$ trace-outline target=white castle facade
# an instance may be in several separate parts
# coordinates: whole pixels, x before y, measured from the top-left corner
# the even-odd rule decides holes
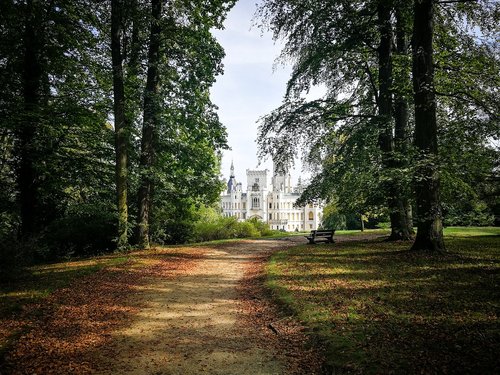
[[[291,177],[289,173],[273,173],[272,178],[269,170],[246,170],[247,186],[244,191],[242,184],[236,182],[233,163],[232,162],[229,180],[227,184],[227,189],[221,196],[221,207],[224,217],[233,216],[242,221],[252,218],[256,218],[269,224],[271,229],[289,231],[303,231],[316,230],[320,226],[322,218],[322,206],[318,203],[309,204],[304,207],[293,207],[303,190],[299,179],[298,187],[293,188],[291,182]]]

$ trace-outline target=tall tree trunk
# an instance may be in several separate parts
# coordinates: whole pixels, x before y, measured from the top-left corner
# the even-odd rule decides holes
[[[140,52],[141,48],[140,32],[141,22],[139,15],[138,0],[127,0],[128,14],[128,20],[132,23],[131,38],[130,44],[128,47],[128,62],[126,66],[126,71],[124,75],[125,85],[125,101],[126,105],[125,118],[125,123],[128,130],[133,131],[134,123],[138,116],[137,110],[140,106],[138,99],[141,97],[139,79],[138,77],[140,68],[141,60]]]
[[[158,114],[159,107],[158,98],[158,87],[159,79],[158,72],[161,27],[160,22],[162,7],[162,0],[152,0],[152,20],[148,56],[148,63],[147,78],[144,97],[143,132],[142,133],[140,165],[141,180],[138,195],[138,244],[142,247],[149,248],[149,234],[150,212],[152,199],[153,181],[153,172],[155,157],[155,134],[157,130]]]
[[[23,90],[24,110],[23,120],[21,122],[18,137],[18,149],[17,154],[21,156],[18,173],[18,181],[21,216],[21,237],[29,237],[35,232],[38,214],[37,177],[35,167],[35,136],[40,120],[40,108],[43,70],[41,61],[42,39],[41,35],[40,3],[35,0],[28,0],[26,4],[24,43]]]
[[[123,0],[111,0],[111,46],[112,58],[113,80],[114,104],[115,136],[115,151],[116,159],[115,172],[118,219],[118,238],[117,245],[118,249],[123,249],[128,247],[128,222],[127,187],[128,171],[127,166],[128,152],[128,139],[129,131],[126,126],[125,119],[125,98],[123,68],[123,59],[121,49],[123,14],[124,7]]]
[[[395,136],[395,150],[399,160],[399,165],[402,167],[407,166],[408,162],[406,158],[409,150],[409,108],[408,99],[404,91],[396,90],[394,102]],[[401,3],[396,6],[396,51],[399,56],[406,56],[408,53],[408,37],[406,27],[407,15],[402,8]],[[403,189],[401,198],[404,209],[404,213],[406,217],[406,224],[410,235],[414,235],[412,212],[411,202],[408,196],[407,186]],[[400,85],[404,89],[411,84],[409,71],[403,70],[403,75],[397,79],[404,80]]]
[[[379,94],[378,98],[379,124],[379,144],[382,154],[384,168],[389,174],[388,180],[385,184],[385,189],[387,196],[387,201],[390,213],[391,227],[391,234],[388,240],[407,240],[411,238],[406,220],[406,216],[402,199],[402,194],[393,172],[396,165],[394,157],[394,142],[392,120],[392,42],[393,36],[391,20],[391,8],[387,2],[380,1],[378,5],[378,19],[380,35],[380,44],[378,49],[379,77]]]
[[[438,164],[438,154],[436,108],[436,102],[434,90],[433,45],[433,0],[414,0],[413,62],[413,79],[415,110],[415,144],[418,152],[415,182],[417,217],[417,235],[411,250],[424,250],[434,252],[440,252],[445,250],[443,238],[442,218],[439,194],[440,179]]]

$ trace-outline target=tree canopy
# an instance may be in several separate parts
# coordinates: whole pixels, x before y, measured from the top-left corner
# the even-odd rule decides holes
[[[261,120],[258,139],[261,157],[271,156],[278,165],[289,166],[298,151],[302,151],[304,161],[314,172],[311,184],[300,199],[301,204],[316,199],[334,200],[347,209],[371,212],[385,200],[394,233],[395,222],[391,214],[399,212],[408,229],[412,227],[411,206],[417,204],[411,194],[419,179],[428,182],[429,170],[418,178],[419,144],[414,142],[419,133],[415,131],[415,116],[422,108],[415,100],[415,58],[420,50],[415,37],[416,12],[419,2],[399,1],[322,1],[299,2],[284,0],[264,1],[258,12],[263,27],[272,31],[276,40],[281,39],[286,43],[279,60],[292,63],[292,70],[283,104]],[[479,191],[466,176],[480,168],[490,180],[495,173],[498,157],[498,82],[499,52],[497,44],[499,4],[489,1],[467,2],[447,2],[431,1],[428,22],[435,25],[434,30],[426,31],[433,41],[433,80],[431,94],[435,97],[437,119],[436,142],[446,153],[437,154],[432,162],[441,176],[445,194],[437,194],[444,204],[437,203],[435,214],[441,217],[441,207],[459,207],[449,194],[451,185],[462,194],[474,191],[475,209],[481,211],[484,219],[494,206],[480,205]],[[305,100],[303,94],[316,84],[323,84],[328,90],[323,98],[311,101]],[[418,224],[428,213],[423,206],[415,213]],[[467,164],[461,156],[472,152],[477,156]],[[414,69],[412,73],[412,49]]]
[[[57,0],[48,2],[35,0],[9,1],[0,3],[0,81],[4,89],[0,95],[1,132],[0,137],[1,211],[2,225],[0,241],[3,249],[21,242],[35,242],[36,256],[55,256],[63,254],[82,254],[129,246],[139,213],[138,195],[146,180],[151,183],[150,202],[154,203],[153,215],[148,219],[149,237],[176,241],[175,228],[160,225],[171,218],[184,215],[198,205],[217,201],[221,185],[218,177],[221,150],[226,148],[226,132],[209,97],[209,89],[222,69],[223,50],[210,31],[221,27],[227,13],[234,4],[234,0],[182,1],[111,0],[106,2]],[[154,155],[147,164],[143,162],[145,137],[149,127],[151,136],[147,141]]]

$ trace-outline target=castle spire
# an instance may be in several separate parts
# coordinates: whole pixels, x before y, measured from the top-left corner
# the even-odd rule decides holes
[[[235,177],[234,168],[233,160],[231,161],[230,174],[230,178],[234,178]]]

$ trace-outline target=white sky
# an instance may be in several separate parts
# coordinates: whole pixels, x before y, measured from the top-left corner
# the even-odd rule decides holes
[[[281,47],[273,42],[270,33],[261,34],[261,29],[251,25],[256,9],[255,0],[239,0],[228,15],[225,24],[225,29],[213,31],[215,35],[225,50],[226,56],[223,61],[224,65],[224,74],[218,78],[211,91],[211,99],[219,108],[219,116],[222,123],[226,126],[228,134],[228,144],[232,149],[224,152],[221,170],[224,179],[228,179],[231,160],[234,160],[236,179],[246,185],[246,169],[272,169],[272,163],[269,159],[258,166],[256,136],[257,138],[257,120],[279,106],[285,93],[286,83],[290,73],[290,67],[279,66],[275,67],[274,62],[280,52]],[[292,177],[295,182],[299,173],[292,170]]]
[[[261,29],[253,25],[256,6],[262,0],[239,0],[230,12],[224,24],[226,29],[212,31],[225,50],[226,56],[223,61],[224,67],[224,74],[218,77],[211,91],[212,102],[219,107],[218,113],[221,121],[226,127],[228,134],[228,145],[232,149],[224,152],[222,161],[221,172],[224,179],[229,177],[230,163],[234,161],[236,180],[246,186],[246,169],[267,169],[272,170],[272,161],[269,159],[260,163],[257,159],[257,120],[270,112],[281,104],[286,88],[286,84],[291,72],[291,67],[275,63],[275,59],[279,56],[282,44],[273,42],[271,32],[263,33]],[[301,171],[300,160],[296,159],[296,169],[291,171],[292,183],[295,185],[300,175],[305,182],[309,177],[309,173]],[[323,96],[326,91],[325,86],[315,86],[304,96],[308,99],[314,99]]]

